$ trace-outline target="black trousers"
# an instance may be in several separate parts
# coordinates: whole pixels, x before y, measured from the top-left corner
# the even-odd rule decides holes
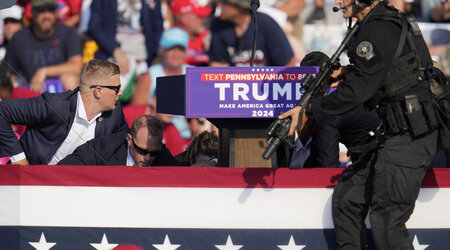
[[[338,249],[366,249],[365,235],[366,229],[364,221],[370,208],[370,219],[373,238],[376,248],[380,250],[389,249],[397,250],[402,249],[413,249],[412,243],[407,230],[405,224],[413,212],[423,178],[436,151],[437,145],[437,130],[425,137],[414,140],[408,135],[400,135],[389,137],[374,151],[355,164],[344,173],[334,190],[332,201],[332,213]]]

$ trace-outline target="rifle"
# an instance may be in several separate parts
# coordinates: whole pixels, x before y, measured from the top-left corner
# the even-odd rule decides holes
[[[302,123],[302,115],[305,107],[309,105],[312,99],[325,94],[326,85],[330,78],[334,70],[339,68],[340,66],[339,58],[341,54],[347,47],[351,39],[358,29],[360,24],[356,23],[352,28],[348,30],[346,36],[332,57],[321,65],[320,69],[315,78],[313,78],[311,74],[304,78],[301,84],[304,91],[300,99],[295,106],[301,106],[298,125],[299,129]],[[289,117],[282,120],[276,119],[269,127],[266,131],[268,138],[267,140],[268,146],[262,156],[265,160],[269,159],[278,147],[283,141],[291,147],[295,147],[290,142],[286,140],[292,120],[291,119],[293,118]]]

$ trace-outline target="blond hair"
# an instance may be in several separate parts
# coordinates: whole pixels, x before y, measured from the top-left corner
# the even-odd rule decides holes
[[[79,77],[80,87],[80,91],[85,91],[89,88],[93,81],[99,78],[107,77],[115,75],[120,75],[120,69],[118,65],[114,63],[108,61],[96,59],[92,59],[85,64],[82,69]]]

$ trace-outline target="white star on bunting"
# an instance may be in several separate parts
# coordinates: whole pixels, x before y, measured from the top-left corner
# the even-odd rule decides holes
[[[47,242],[45,237],[44,233],[42,233],[40,238],[39,242],[27,242],[31,245],[37,250],[48,250],[55,245],[56,245],[56,242]]]
[[[174,250],[181,246],[182,245],[176,244],[171,244],[171,243],[167,234],[166,233],[165,238],[163,244],[152,244],[153,246],[159,250]]]
[[[214,246],[221,250],[237,250],[243,247],[243,245],[233,245],[232,239],[231,238],[229,234],[226,242],[226,245],[216,245]]]
[[[303,249],[306,245],[296,245],[295,241],[294,240],[292,235],[291,234],[290,239],[288,245],[278,245],[278,249],[279,248],[283,250],[299,250]]]
[[[103,236],[101,242],[102,243],[90,243],[91,246],[98,250],[111,250],[117,246],[119,245],[117,244],[110,244],[107,239],[106,234],[103,234]]]
[[[430,245],[421,245],[418,240],[417,235],[415,235],[413,241],[413,246],[415,250],[424,250]]]

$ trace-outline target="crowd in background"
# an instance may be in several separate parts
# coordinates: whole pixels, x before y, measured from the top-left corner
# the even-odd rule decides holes
[[[169,151],[184,165],[216,165],[218,155],[217,128],[205,119],[188,119],[183,116],[156,113],[157,98],[155,94],[157,77],[184,74],[188,66],[249,66],[253,39],[250,0],[49,0],[20,0],[13,7],[0,11],[2,34],[0,40],[0,100],[32,97],[44,92],[60,92],[74,89],[79,86],[78,76],[84,63],[94,58],[114,61],[120,68],[121,95],[119,99],[123,107],[125,118],[130,127],[136,117],[150,115],[157,117],[163,124],[163,141]],[[309,51],[302,41],[305,25],[327,25],[337,17],[342,25],[344,22],[340,14],[330,17],[330,0],[260,0],[261,6],[258,12],[259,27],[254,66],[297,66]],[[450,2],[439,0],[390,0],[391,4],[421,22],[449,23],[450,18]],[[450,30],[446,24],[433,31],[429,45],[430,52],[446,74],[450,76]],[[21,136],[26,128],[16,125],[16,135]]]

